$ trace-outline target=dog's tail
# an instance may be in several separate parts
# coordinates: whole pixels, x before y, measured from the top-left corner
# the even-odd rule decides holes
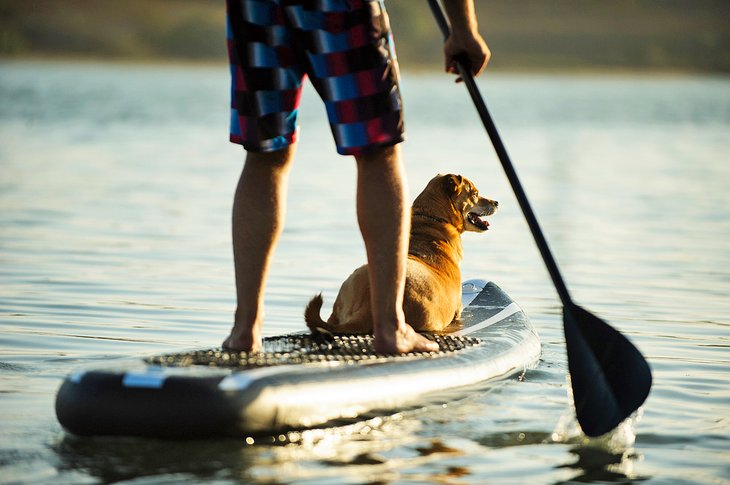
[[[322,293],[316,295],[310,300],[305,309],[304,318],[308,328],[314,333],[316,333],[322,330],[331,331],[330,325],[321,318],[320,313],[323,302]]]
[[[325,321],[321,318],[320,313],[323,303],[322,293],[316,295],[310,300],[305,309],[304,315],[304,319],[307,326],[313,334],[325,334],[340,333],[359,334],[368,333],[367,326],[356,320],[344,322],[340,321],[334,313],[330,316],[329,321]]]

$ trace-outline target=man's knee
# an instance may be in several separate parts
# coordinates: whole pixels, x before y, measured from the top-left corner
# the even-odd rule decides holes
[[[398,165],[400,162],[400,154],[399,145],[388,145],[390,146],[377,147],[355,156],[355,158],[359,166],[378,164],[387,165]]]
[[[246,165],[259,170],[276,171],[285,170],[289,168],[293,160],[295,147],[291,145],[282,149],[268,152],[254,151],[247,151],[245,161]]]

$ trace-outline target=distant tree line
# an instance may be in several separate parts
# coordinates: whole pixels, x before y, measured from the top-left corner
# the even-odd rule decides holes
[[[730,0],[476,0],[481,30],[493,52],[492,68],[516,70],[545,69],[610,69],[730,72]],[[110,59],[221,61],[225,59],[225,6],[222,0],[0,0],[0,56],[7,58],[42,57],[86,57]],[[402,68],[407,69],[440,67],[441,40],[425,0],[387,0]]]

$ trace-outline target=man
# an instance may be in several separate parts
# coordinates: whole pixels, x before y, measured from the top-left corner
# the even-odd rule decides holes
[[[388,354],[438,350],[438,345],[414,331],[404,318],[402,306],[410,224],[407,190],[399,146],[404,135],[397,63],[387,15],[382,1],[354,0],[228,0],[228,44],[232,78],[231,142],[242,144],[248,153],[234,199],[232,222],[237,304],[233,329],[222,345],[230,350],[259,351],[264,318],[263,291],[273,252],[283,228],[288,173],[294,157],[298,132],[296,114],[303,80],[307,75],[324,101],[339,154],[354,156],[357,164],[357,215],[368,258],[375,350]],[[444,47],[446,72],[456,73],[454,55],[466,55],[475,76],[482,72],[489,58],[489,50],[478,32],[473,0],[445,0],[444,6],[453,30]]]

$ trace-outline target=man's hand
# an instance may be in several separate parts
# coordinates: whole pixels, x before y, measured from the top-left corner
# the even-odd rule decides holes
[[[473,76],[478,76],[485,68],[491,56],[491,53],[485,41],[478,32],[465,32],[453,31],[446,41],[444,46],[445,64],[445,72],[458,74],[456,59],[458,58],[466,64],[466,68],[470,70]],[[462,78],[458,77],[455,82],[461,82]]]

